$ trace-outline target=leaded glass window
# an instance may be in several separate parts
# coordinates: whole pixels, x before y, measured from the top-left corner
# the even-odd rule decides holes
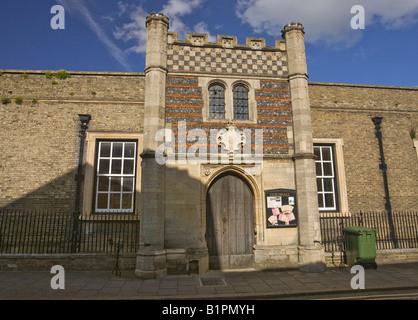
[[[224,119],[225,117],[225,90],[223,86],[219,84],[214,84],[209,87],[209,118],[212,119]]]
[[[234,115],[234,119],[243,120],[248,120],[249,118],[248,105],[248,89],[243,85],[236,85],[233,90]]]

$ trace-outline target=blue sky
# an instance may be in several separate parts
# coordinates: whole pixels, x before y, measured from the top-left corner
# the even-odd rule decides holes
[[[216,41],[216,34],[237,35],[239,44],[245,44],[245,37],[263,37],[268,45],[274,45],[274,39],[280,39],[283,25],[292,21],[301,22],[305,27],[306,51],[310,81],[403,86],[418,87],[418,0],[199,0],[111,0],[57,0],[53,1],[15,0],[11,1],[1,0],[0,34],[2,42],[0,53],[0,69],[91,71],[144,72],[146,30],[145,25],[145,16],[153,11],[166,13],[170,18],[170,30],[179,32],[179,39],[186,39],[187,32],[208,32],[210,41]],[[54,15],[50,12],[53,5],[62,5],[65,11],[65,29],[52,30],[50,22]],[[355,14],[351,13],[353,5],[362,5],[365,11],[365,29],[352,30],[350,23]]]

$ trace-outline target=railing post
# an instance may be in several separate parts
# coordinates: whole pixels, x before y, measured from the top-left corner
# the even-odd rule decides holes
[[[82,166],[84,150],[84,146],[86,131],[88,128],[88,124],[92,117],[88,114],[79,114],[80,126],[79,134],[80,140],[80,146],[78,164],[78,168],[76,178],[77,183],[76,186],[76,193],[74,209],[73,216],[73,227],[72,232],[71,251],[72,253],[76,252],[77,248],[77,242],[79,229],[78,226],[78,222],[80,214],[80,198],[82,179],[83,179],[82,172]]]

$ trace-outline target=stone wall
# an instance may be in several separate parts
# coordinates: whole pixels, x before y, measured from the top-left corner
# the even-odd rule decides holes
[[[75,175],[78,162],[79,142],[79,121],[78,114],[91,114],[92,119],[89,125],[89,131],[138,132],[143,132],[144,75],[140,74],[69,72],[72,77],[65,79],[46,79],[44,71],[26,71],[27,78],[23,76],[23,71],[12,71],[4,71],[0,79],[0,97],[8,97],[12,102],[8,104],[0,104],[0,138],[1,142],[0,163],[0,207],[36,210],[56,210],[65,211],[72,210],[75,194]],[[15,97],[23,98],[23,104],[18,104],[13,101]],[[51,84],[54,80],[58,84]]]
[[[374,86],[316,83],[310,83],[309,88],[313,129],[313,138],[343,138],[344,144],[343,148],[349,211],[356,212],[361,210],[382,211],[385,207],[385,194],[382,173],[379,168],[380,158],[378,141],[375,135],[375,128],[371,118],[377,116],[383,117],[382,128],[384,154],[387,166],[388,183],[392,207],[395,210],[418,210],[418,199],[416,192],[418,185],[418,173],[417,154],[409,134],[410,127],[418,125],[418,88],[410,88]]]
[[[5,70],[0,78],[0,97],[9,97],[11,104],[0,104],[1,118],[0,136],[2,140],[1,165],[1,193],[0,206],[5,207],[66,209],[72,206],[75,186],[74,175],[77,164],[79,142],[77,113],[89,113],[93,116],[88,130],[135,132],[143,132],[144,74],[70,72],[71,77],[67,79],[47,79],[44,71],[26,71],[27,78],[19,70]],[[309,88],[314,138],[344,138],[344,159],[350,211],[369,210],[383,210],[385,201],[382,175],[379,169],[379,150],[371,117],[383,115],[382,132],[392,206],[396,210],[417,210],[418,200],[414,192],[418,182],[417,154],[409,135],[410,127],[418,124],[418,89],[407,88],[317,83],[310,83]],[[190,78],[170,76],[168,80],[166,100],[166,118],[168,122],[186,119],[191,128],[205,127],[201,119],[202,101],[200,88],[195,77]],[[265,94],[272,83],[268,78],[257,92],[257,112],[261,115],[270,113]],[[274,137],[264,137],[274,145],[286,145],[285,126],[274,131],[264,130],[281,141],[270,141]],[[288,112],[288,101],[275,101],[274,112]],[[14,102],[16,96],[23,98],[23,102],[20,106]],[[279,86],[283,95],[289,93]],[[285,100],[286,96],[279,98]]]
[[[416,262],[418,261],[418,248],[411,248],[409,249],[394,249],[376,250],[376,258],[375,260],[378,265],[383,264],[407,263]],[[325,253],[327,265],[329,267],[339,267],[341,259],[339,251],[334,253]],[[344,256],[343,259],[343,266],[348,266],[344,264]]]
[[[79,148],[79,114],[92,114],[89,131],[142,133],[144,129],[145,76],[141,73],[70,72],[71,77],[66,79],[46,79],[44,71],[28,71],[4,70],[0,80],[0,97],[9,97],[12,103],[0,105],[0,137],[1,141],[0,164],[0,208],[72,211],[75,193],[75,178]],[[418,170],[417,153],[409,134],[410,127],[418,125],[418,88],[407,88],[317,83],[309,83],[309,94],[314,138],[342,139],[349,211],[383,210],[385,202],[382,174],[379,168],[379,147],[371,117],[383,116],[382,133],[393,210],[418,210],[418,198],[415,192],[418,186]],[[269,75],[253,75],[251,79],[254,93],[255,108],[258,117],[256,122],[236,123],[237,128],[264,129],[265,169],[255,177],[259,191],[257,213],[259,222],[264,219],[263,190],[278,187],[295,188],[293,163],[291,157],[293,133],[289,132],[292,128],[289,85],[286,80]],[[165,195],[165,248],[172,250],[181,247],[189,250],[183,254],[198,260],[204,249],[204,205],[205,175],[198,166],[186,165],[168,166],[165,175],[165,188],[170,191]],[[187,122],[187,131],[196,128],[225,128],[226,122],[205,122],[203,114],[204,102],[203,87],[199,81],[208,76],[203,74],[186,75],[174,71],[168,74],[165,99],[165,120],[172,125],[174,133],[178,135],[176,124],[183,119]],[[292,266],[295,262],[296,253],[292,251],[297,239],[296,232],[272,233],[279,230],[265,230],[262,245],[255,259],[267,268],[279,263]],[[14,97],[22,97],[23,104],[14,103]],[[274,261],[275,250],[283,255]],[[187,148],[195,143],[189,141]],[[222,75],[212,74],[212,78]],[[285,246],[291,246],[288,252]]]
[[[165,224],[165,248],[187,248],[188,260],[199,259],[199,270],[208,268],[206,240],[206,193],[212,179],[225,167],[252,175],[255,201],[254,218],[255,227],[258,231],[257,242],[260,248],[270,242],[282,242],[283,233],[265,231],[264,201],[264,188],[270,189],[294,184],[293,166],[289,152],[292,147],[293,136],[288,137],[288,131],[292,132],[292,115],[289,82],[287,78],[287,64],[286,45],[283,40],[276,40],[274,47],[266,46],[264,38],[246,38],[246,45],[238,45],[236,37],[219,35],[216,43],[208,42],[208,34],[188,34],[187,40],[177,40],[177,33],[169,33],[167,48],[167,70],[165,102],[165,124],[173,131],[175,142],[173,146],[178,157],[192,148],[198,149],[199,156],[203,149],[212,154],[206,159],[206,154],[199,160],[203,163],[168,165],[166,171]],[[263,161],[266,166],[261,170],[257,166],[252,169],[241,162],[226,166],[212,160],[213,153],[236,150],[240,150],[230,145],[230,140],[218,149],[219,140],[211,135],[221,132],[226,129],[236,128],[245,134],[243,154],[262,154],[270,159]],[[224,116],[220,119],[211,119],[209,109],[209,87],[216,83],[224,88]],[[234,112],[233,88],[238,84],[245,86],[248,91],[248,120],[236,119]],[[257,260],[255,264],[264,267],[265,251],[260,249],[256,255],[263,258]],[[186,136],[187,132],[195,135],[195,141]],[[273,172],[285,173],[279,177],[272,177]],[[277,159],[285,160],[285,164],[279,163]],[[294,241],[294,232],[289,236]],[[271,249],[268,254],[275,255]],[[263,185],[262,176],[266,177]],[[259,141],[262,136],[262,147]],[[287,253],[284,260],[289,258]],[[211,165],[206,163],[210,159]]]
[[[0,270],[17,271],[50,271],[54,265],[61,265],[67,271],[107,271],[110,273],[115,271],[116,261],[116,254],[100,253],[90,253],[88,254],[4,254],[0,255]],[[119,257],[118,266],[120,271],[127,275],[133,275],[133,271],[135,266],[135,262],[136,254],[126,254],[122,253]]]
[[[31,101],[34,97],[39,102],[43,100],[59,100],[68,101],[75,100],[108,102],[119,101],[134,103],[144,101],[144,73],[138,73],[96,72],[85,72],[67,71],[71,77],[64,79],[60,79],[54,76],[48,79],[46,75],[49,71],[15,70],[0,70],[3,74],[0,78],[0,97],[7,97],[12,100],[18,95],[26,101]],[[52,84],[54,80],[57,84]]]

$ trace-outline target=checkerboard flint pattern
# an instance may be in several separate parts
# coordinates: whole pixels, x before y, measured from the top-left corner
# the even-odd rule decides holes
[[[167,65],[169,71],[188,72],[223,73],[259,75],[278,76],[287,76],[287,66],[285,51],[275,50],[268,51],[266,50],[242,49],[234,48],[197,46],[178,44],[168,44],[167,57]]]

